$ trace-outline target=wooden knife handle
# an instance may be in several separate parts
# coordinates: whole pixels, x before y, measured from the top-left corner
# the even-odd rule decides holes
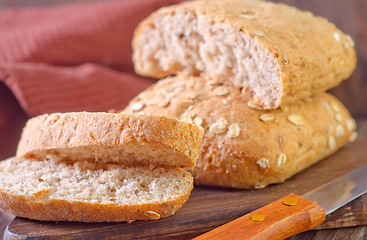
[[[324,209],[315,202],[313,202],[295,194],[291,194],[289,195],[230,222],[195,238],[195,240],[210,240],[214,239],[218,240],[259,239],[284,239],[294,235],[311,229],[321,224],[325,219],[325,214]]]

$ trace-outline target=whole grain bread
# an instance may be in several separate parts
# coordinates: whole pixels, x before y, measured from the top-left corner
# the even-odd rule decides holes
[[[172,215],[181,207],[188,198],[193,187],[193,177],[185,168],[192,168],[197,160],[203,136],[203,128],[170,117],[141,115],[135,116],[124,114],[79,112],[81,113],[62,113],[46,114],[30,119],[25,126],[18,146],[17,157],[11,158],[0,163],[0,209],[24,218],[53,221],[112,222],[143,220],[154,220]]]
[[[179,75],[179,76],[163,79],[140,94],[128,105],[124,112],[139,114],[146,113],[174,117],[203,127],[205,132],[200,155],[194,173],[194,183],[199,184],[240,188],[261,188],[273,183],[281,183],[290,177],[331,154],[351,140],[355,139],[357,135],[354,131],[356,127],[355,122],[343,105],[333,96],[327,93],[320,93],[312,97],[272,110],[258,110],[256,104],[238,88],[224,85],[216,79]]]
[[[141,75],[159,78],[180,73],[186,73],[214,77],[227,84],[231,83],[244,89],[251,94],[258,106],[263,109],[273,109],[334,87],[350,76],[356,65],[356,55],[352,38],[342,32],[334,25],[325,19],[283,4],[256,0],[200,0],[190,1],[160,9],[144,20],[136,30],[133,42],[134,53],[133,58],[136,70]]]
[[[0,209],[21,217],[38,220],[57,221],[106,222],[115,222],[141,220],[154,220],[173,215],[184,203],[188,198],[193,186],[193,180],[190,173],[180,168],[165,168],[149,166],[130,167],[119,164],[107,164],[90,161],[83,161],[67,162],[52,160],[34,161],[36,160],[11,158],[0,162]]]
[[[176,119],[159,116],[150,116],[146,115],[134,116],[123,114],[101,113],[79,112],[77,113],[62,113],[46,114],[30,119],[24,128],[19,142],[16,157],[21,158],[31,158],[41,160],[49,159],[66,160],[93,160],[99,162],[113,162],[134,165],[147,165],[152,164],[164,166],[172,166],[192,168],[198,157],[203,134],[203,130],[194,125],[183,122]]]

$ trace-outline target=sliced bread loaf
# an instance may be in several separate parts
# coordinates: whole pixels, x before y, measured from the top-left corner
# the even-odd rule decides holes
[[[18,157],[11,158],[0,163],[0,208],[17,216],[40,220],[96,222],[113,222],[141,220],[154,220],[174,214],[188,198],[193,187],[193,179],[190,173],[181,167],[192,168],[197,160],[203,136],[203,128],[170,117],[141,115],[135,116],[123,114],[80,112],[82,113],[46,114],[29,120],[24,129],[18,148]]]
[[[118,164],[106,164],[89,161],[63,162],[52,160],[43,160],[39,161],[24,159],[11,158],[0,162],[0,209],[21,217],[40,220],[59,221],[106,222],[115,222],[139,220],[153,220],[169,216],[176,212],[188,198],[193,186],[193,180],[190,173],[180,168],[164,168],[148,166],[136,167],[129,167]]]
[[[346,108],[333,96],[327,93],[320,93],[310,98],[304,99],[277,109],[264,111],[256,109],[258,107],[238,88],[224,85],[214,79],[179,75],[175,77],[162,80],[137,96],[124,111],[128,113],[143,113],[163,115],[174,117],[202,126],[205,132],[200,155],[194,172],[195,184],[201,184],[241,188],[247,188],[251,187],[260,188],[272,183],[282,182],[325,157],[331,154],[357,136],[355,132],[356,125]],[[136,108],[137,104],[143,108]],[[166,105],[160,105],[163,101]]]
[[[283,4],[273,3],[269,1],[249,0],[199,0],[185,2],[181,4],[162,8],[154,13],[142,22],[136,30],[133,42],[134,53],[133,58],[136,70],[141,75],[159,78],[184,72],[194,75],[202,75],[219,78],[222,82],[231,83],[251,93],[258,106],[263,109],[272,109],[329,89],[337,85],[351,74],[356,65],[356,55],[353,41],[350,36],[346,35],[325,19]]]
[[[46,114],[30,119],[23,130],[16,154],[17,158],[31,158],[41,160],[47,159],[68,160],[93,160],[99,162],[113,162],[134,165],[141,164],[148,165],[152,163],[163,166],[193,167],[198,157],[203,134],[202,128],[171,118],[159,116],[150,116],[146,115],[134,116],[123,114],[101,113],[80,112],[78,113],[62,113]]]

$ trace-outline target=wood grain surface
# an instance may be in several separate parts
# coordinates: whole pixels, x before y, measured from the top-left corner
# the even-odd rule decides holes
[[[155,221],[137,221],[130,224],[122,223],[102,223],[46,222],[34,221],[18,218],[12,221],[5,232],[5,239],[17,238],[24,239],[40,238],[45,239],[79,239],[86,238],[91,239],[114,238],[133,239],[190,239],[244,215],[254,210],[289,194],[294,193],[301,195],[325,183],[367,164],[366,152],[367,138],[359,138],[356,142],[349,144],[333,155],[299,174],[282,184],[273,185],[259,190],[239,190],[210,187],[195,187],[187,203],[173,216]],[[328,216],[324,224],[320,225],[319,229],[365,225],[367,224],[366,212],[362,210],[367,208],[365,195]]]

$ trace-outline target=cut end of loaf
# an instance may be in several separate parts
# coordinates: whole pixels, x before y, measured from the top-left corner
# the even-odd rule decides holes
[[[46,114],[30,119],[23,130],[17,151],[17,158],[21,157],[43,160],[47,159],[80,161],[81,160],[93,160],[99,162],[117,162],[130,165],[149,165],[153,163],[160,166],[193,168],[198,157],[203,135],[203,131],[200,127],[172,118],[162,116],[146,115],[133,116],[126,114],[98,113],[81,112],[79,113],[62,113]]]
[[[251,36],[238,29],[231,27],[223,22],[211,20],[204,15],[192,11],[184,10],[182,11],[161,11],[142,23],[138,29],[133,40],[134,52],[134,61],[136,70],[139,74],[161,78],[181,72],[199,74],[203,73],[207,76],[218,78],[223,81],[229,81],[253,94],[255,102],[262,108],[271,109],[279,106],[282,94],[282,84],[278,60],[269,50],[261,45],[256,36]]]
[[[193,182],[191,174],[184,170],[175,168],[169,169],[148,166],[138,168],[126,167],[116,164],[100,164],[88,161],[78,162],[71,164],[51,160],[39,161],[12,158],[0,163],[0,208],[21,217],[42,220],[60,221],[107,222],[114,222],[140,220],[154,220],[174,214],[188,198],[192,188]]]

